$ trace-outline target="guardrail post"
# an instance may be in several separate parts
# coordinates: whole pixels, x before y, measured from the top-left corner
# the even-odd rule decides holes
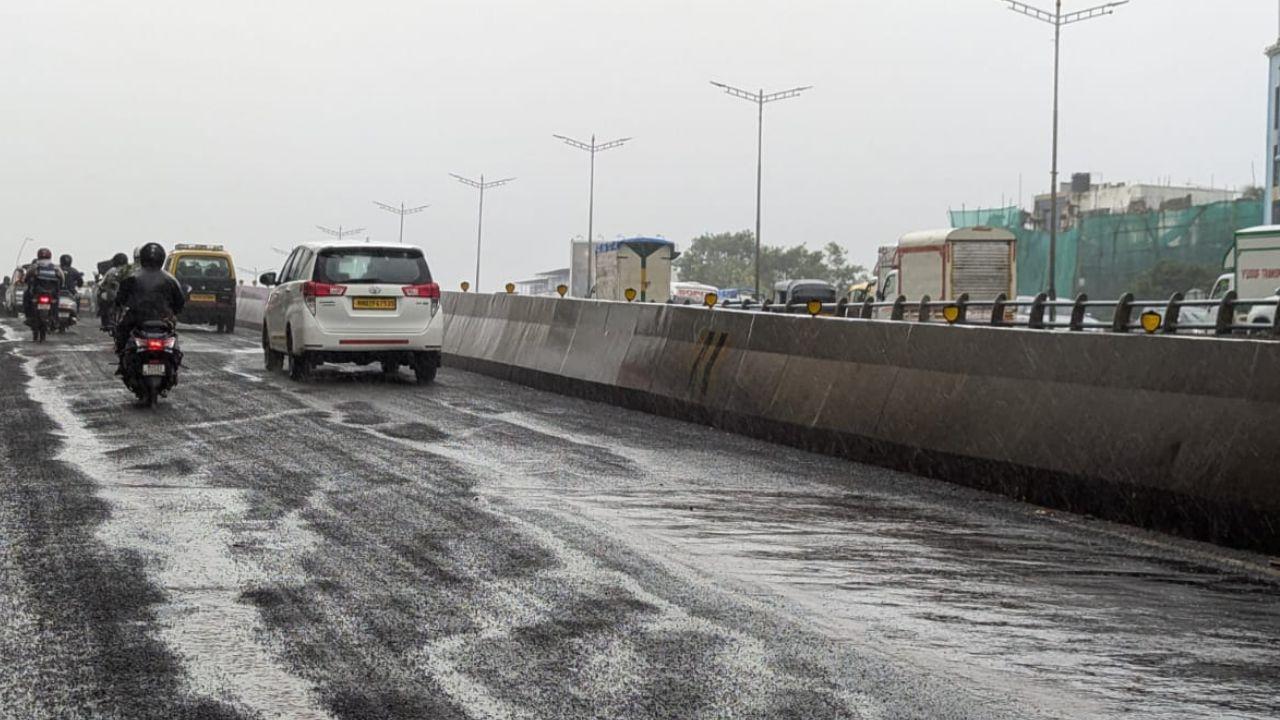
[[[860,316],[863,319],[872,319],[874,315],[874,309],[873,300],[869,295],[863,302],[861,307]]]
[[[1034,329],[1042,329],[1046,326],[1044,325],[1045,305],[1048,298],[1047,294],[1042,292],[1035,297],[1029,312],[1028,327]]]
[[[1162,332],[1169,334],[1176,334],[1180,318],[1181,304],[1184,299],[1184,295],[1180,292],[1175,292],[1171,297],[1166,307],[1163,319]]]
[[[764,312],[770,312],[772,305],[772,299],[766,298],[762,304],[761,310]]]
[[[1280,336],[1280,299],[1278,299],[1276,303],[1276,310],[1273,316],[1272,331],[1272,336]]]
[[[835,316],[843,318],[847,317],[848,301],[847,297],[840,297],[836,304]]]
[[[921,299],[919,304],[917,321],[923,323],[928,322],[931,300],[930,296],[924,295]]]
[[[1219,304],[1215,326],[1215,333],[1218,335],[1227,335],[1231,333],[1234,322],[1235,307],[1238,297],[1237,292],[1233,290],[1226,293]]]
[[[1127,333],[1131,326],[1134,297],[1133,293],[1125,293],[1118,299],[1112,326],[1112,331],[1118,333]]]
[[[899,321],[904,320],[905,314],[906,297],[903,295],[899,295],[894,302],[891,315],[891,320]]]
[[[970,297],[968,293],[962,293],[956,300],[954,304],[958,312],[953,324],[965,324],[967,321],[967,308],[970,301]]]
[[[1006,310],[1006,304],[1008,299],[1006,293],[999,293],[994,300],[992,308],[992,314],[990,320],[991,326],[1000,326],[1004,325],[1004,317]]]
[[[1088,296],[1084,293],[1080,293],[1075,300],[1072,310],[1069,327],[1069,331],[1079,331],[1083,330],[1084,317],[1086,312],[1086,304],[1088,301]]]

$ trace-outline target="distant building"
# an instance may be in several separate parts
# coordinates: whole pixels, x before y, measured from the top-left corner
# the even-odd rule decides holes
[[[1077,173],[1071,181],[1060,184],[1057,207],[1060,220],[1059,229],[1073,228],[1084,217],[1185,209],[1208,204],[1238,200],[1242,197],[1241,191],[1219,188],[1132,183],[1116,183],[1094,184],[1088,173]],[[1047,228],[1051,211],[1051,194],[1045,193],[1035,197],[1035,204],[1029,221],[1034,228]]]
[[[1265,173],[1264,208],[1263,224],[1280,223],[1280,189],[1277,182],[1280,177],[1280,41],[1265,51],[1269,61],[1267,137]]]
[[[568,285],[570,280],[570,267],[535,274],[533,278],[516,282],[516,292],[521,295],[538,296],[554,296],[558,294],[556,288],[560,285]]]

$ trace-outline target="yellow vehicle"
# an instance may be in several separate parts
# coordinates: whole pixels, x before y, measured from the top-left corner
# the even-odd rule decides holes
[[[874,302],[875,298],[876,278],[863,282],[854,284],[849,288],[848,297],[849,304],[862,304],[869,296]]]
[[[187,293],[187,303],[177,319],[181,322],[216,326],[218,332],[231,332],[235,329],[236,306],[236,280],[234,263],[230,255],[219,245],[178,244],[166,259],[165,269],[176,277]]]

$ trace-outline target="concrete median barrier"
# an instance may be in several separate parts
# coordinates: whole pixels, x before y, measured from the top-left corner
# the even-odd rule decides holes
[[[1280,446],[1271,439],[1280,408],[1280,343],[1239,339],[1038,332],[1028,330],[828,319],[671,306],[500,296],[457,297],[447,293],[445,307],[451,313],[446,364],[565,393],[708,424],[736,432],[998,492],[1035,503],[1273,553],[1280,553]]]

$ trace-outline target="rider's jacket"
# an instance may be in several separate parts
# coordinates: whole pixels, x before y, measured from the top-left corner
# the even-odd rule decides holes
[[[122,279],[113,303],[117,306],[127,307],[132,318],[136,322],[159,321],[172,321],[185,304],[186,296],[176,278],[162,269],[140,268]]]

